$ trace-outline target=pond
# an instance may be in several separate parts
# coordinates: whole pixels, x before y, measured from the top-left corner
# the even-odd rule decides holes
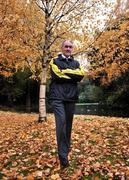
[[[75,114],[90,115],[108,116],[123,117],[129,117],[129,107],[128,109],[129,105],[128,107],[121,108],[123,107],[114,107],[102,104],[96,103],[77,103],[75,109]],[[25,104],[24,106],[16,106],[12,108],[17,111],[21,111],[25,112],[26,110]],[[31,112],[35,112],[38,113],[38,105],[35,105],[31,107]],[[52,109],[50,105],[50,104],[47,103],[47,113],[52,113]],[[9,110],[9,107],[7,107],[1,106],[0,109],[3,110]]]
[[[129,110],[128,108],[116,107],[112,107],[107,105],[103,105],[98,103],[84,103],[82,104],[76,104],[75,114],[84,114],[93,115],[108,116],[123,117],[129,117]]]

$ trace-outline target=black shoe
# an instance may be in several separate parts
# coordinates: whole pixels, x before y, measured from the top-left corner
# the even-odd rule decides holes
[[[65,169],[65,168],[69,167],[69,161],[67,160],[68,161],[61,162],[60,165],[61,165],[61,169]]]

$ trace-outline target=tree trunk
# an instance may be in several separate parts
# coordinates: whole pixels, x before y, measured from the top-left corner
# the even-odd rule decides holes
[[[47,119],[46,116],[46,97],[45,99],[46,95],[46,65],[44,65],[42,69],[41,80],[40,85],[39,100],[39,117],[38,122],[42,122],[46,120]]]
[[[30,91],[30,83],[28,79],[27,84],[27,89],[26,102],[26,112],[30,113],[31,111],[31,104]]]
[[[50,1],[46,1],[45,18],[45,23],[46,25],[44,31],[45,33],[44,40],[45,38],[43,50],[42,65],[42,71],[40,87],[39,100],[39,117],[38,122],[42,122],[46,120],[47,119],[46,114],[46,103],[45,99],[46,95],[46,76],[48,60],[51,54],[50,51],[51,40],[52,34],[51,35],[52,31],[50,17],[49,9],[50,7]]]
[[[9,91],[7,95],[8,101],[8,106],[11,107],[13,106],[13,102],[12,97],[10,94],[10,93]]]

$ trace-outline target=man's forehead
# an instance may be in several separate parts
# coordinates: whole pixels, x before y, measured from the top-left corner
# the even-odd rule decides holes
[[[70,45],[73,46],[73,42],[71,41],[66,40],[66,42],[65,40],[62,44],[62,46],[66,45]]]

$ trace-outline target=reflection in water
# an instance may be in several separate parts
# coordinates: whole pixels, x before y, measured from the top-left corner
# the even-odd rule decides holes
[[[129,112],[127,108],[113,107],[105,105],[102,105],[98,103],[84,103],[82,104],[76,104],[75,113],[76,114],[82,114],[87,115],[85,114],[92,115],[108,116],[124,117],[129,117]]]
[[[97,103],[82,103],[80,104],[76,104],[75,113],[75,114],[92,115],[108,116],[123,117],[129,117],[129,110],[128,108],[114,107],[109,106],[102,104],[104,105]],[[25,108],[25,106],[21,107],[22,106],[18,106],[14,108],[15,110],[20,111],[26,111]],[[47,103],[47,113],[52,113],[52,109],[50,104]],[[38,114],[38,106],[35,106],[31,108],[31,112],[37,112]],[[9,108],[5,109],[3,110],[9,110],[7,109]]]

